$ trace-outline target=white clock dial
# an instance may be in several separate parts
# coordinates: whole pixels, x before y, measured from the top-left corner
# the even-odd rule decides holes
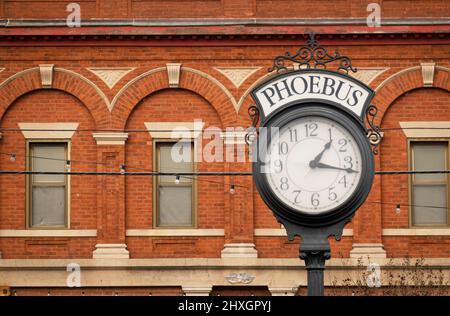
[[[352,194],[356,190],[361,177],[361,152],[355,139],[345,127],[333,120],[319,116],[308,116],[293,120],[281,127],[276,137],[272,139],[268,149],[269,158],[265,166],[265,173],[270,187],[283,202],[296,210],[313,214],[319,214],[335,208],[344,203]]]

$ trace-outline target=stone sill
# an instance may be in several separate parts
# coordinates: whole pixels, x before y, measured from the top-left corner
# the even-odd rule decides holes
[[[94,229],[90,230],[86,229],[86,230],[81,229],[77,230],[63,229],[36,229],[18,230],[0,229],[0,238],[5,238],[28,237],[97,237],[97,230]]]
[[[450,236],[450,228],[407,228],[405,229],[383,229],[382,231],[382,235],[385,236]]]
[[[126,237],[163,237],[184,236],[215,237],[222,237],[226,235],[224,229],[126,229]]]
[[[255,229],[254,232],[254,236],[262,237],[263,236],[283,236],[283,237],[287,236],[286,230],[282,228],[281,229],[273,228],[275,229],[269,228],[261,228],[259,229]],[[353,229],[344,229],[343,234],[344,237],[351,236],[353,236]]]

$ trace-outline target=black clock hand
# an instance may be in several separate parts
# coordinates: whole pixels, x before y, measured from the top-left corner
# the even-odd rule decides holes
[[[334,169],[339,170],[343,170],[347,172],[348,173],[357,173],[359,172],[350,168],[342,168],[318,162],[317,164],[316,162],[316,167],[319,168]]]
[[[315,168],[322,157],[325,151],[329,149],[331,147],[332,139],[330,139],[330,141],[324,145],[324,147],[322,151],[312,160],[311,160],[309,164],[311,168]]]

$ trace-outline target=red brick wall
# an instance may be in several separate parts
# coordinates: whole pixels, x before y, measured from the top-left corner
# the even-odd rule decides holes
[[[167,89],[152,94],[141,101],[132,113],[127,122],[126,129],[145,129],[144,122],[193,122],[197,119],[201,119],[205,123],[204,128],[213,127],[223,128],[215,110],[201,97],[189,91],[178,89]],[[198,199],[198,228],[222,228],[224,217],[224,196],[223,177],[201,177],[197,179]],[[152,209],[152,177],[128,177],[126,182],[127,202],[127,228],[149,228],[153,226],[151,213]],[[152,139],[148,132],[142,133],[130,133],[126,148],[126,164],[131,171],[143,171],[138,168],[151,170],[153,165],[153,156]],[[197,171],[223,171],[224,163],[220,162],[211,163],[205,162],[198,162]],[[207,144],[208,140],[204,139],[203,146]],[[133,170],[133,166],[138,167]]]
[[[220,257],[220,252],[223,248],[224,242],[224,237],[128,237],[126,239],[131,258],[215,258]]]
[[[384,116],[382,128],[400,128],[399,122],[408,121],[446,121],[450,120],[449,106],[450,102],[450,92],[440,89],[427,89],[423,88],[407,92],[397,99],[388,109]],[[410,208],[404,205],[398,215],[395,210],[396,204],[409,205],[408,175],[381,176],[382,196],[382,201],[393,203],[392,205],[381,205],[382,212],[383,228],[409,228]],[[447,257],[450,253],[450,238],[441,236],[405,237],[392,236],[382,238],[389,256],[402,257],[402,256]],[[386,131],[381,148],[381,166],[383,170],[408,170],[407,138],[401,129],[397,130]]]
[[[96,91],[84,81],[71,75],[55,72],[53,85],[60,90],[40,90],[40,78],[37,70],[27,75],[4,85],[0,94],[0,111],[7,110],[1,119],[1,128],[17,128],[17,122],[44,122],[53,121],[80,122],[79,129],[113,128],[144,129],[144,122],[161,121],[190,121],[201,117],[207,126],[223,127],[237,125],[247,127],[250,123],[246,109],[253,102],[248,96],[237,114],[227,95],[205,76],[182,71],[180,89],[168,89],[166,71],[160,72],[134,83],[119,99],[111,114]],[[182,62],[183,66],[199,70],[217,79],[227,89],[237,102],[250,85],[266,73],[275,56],[286,51],[295,51],[297,46],[273,44],[274,45],[193,47],[186,44],[175,47],[123,46],[99,47],[86,46],[72,47],[41,46],[29,47],[0,47],[0,68],[6,68],[0,75],[0,83],[21,70],[35,67],[40,63],[54,63],[56,67],[69,69],[88,78],[111,100],[126,83],[148,70],[164,66],[169,62]],[[210,177],[206,179],[225,183],[217,184],[199,181],[198,228],[224,228],[226,237],[184,237],[178,242],[173,238],[127,237],[126,241],[132,258],[177,257],[218,257],[224,243],[239,235],[236,240],[256,243],[260,257],[298,257],[298,242],[287,242],[285,237],[253,237],[253,228],[276,228],[280,227],[255,190],[250,194],[252,186],[250,179],[237,178],[246,188],[236,188],[236,194],[231,198],[228,189],[229,177]],[[381,237],[380,227],[375,228],[371,215],[381,213],[381,221],[384,228],[408,228],[407,210],[403,208],[400,215],[395,214],[394,206],[382,206],[367,202],[347,228],[354,228],[355,237],[344,237],[340,243],[332,242],[332,256],[348,256],[353,241],[373,242],[372,236],[383,242],[390,256],[418,255],[422,253],[434,257],[448,256],[448,237]],[[449,92],[442,89],[423,89],[408,91],[423,84],[419,69],[395,79],[380,90],[374,101],[384,115],[382,127],[398,127],[398,120],[448,120]],[[337,49],[344,55],[350,55],[356,67],[390,67],[370,85],[374,88],[388,77],[408,67],[419,66],[420,62],[433,60],[440,66],[449,67],[449,45],[424,45],[420,44],[386,45],[377,44],[363,45],[358,42],[348,42],[353,45],[329,46],[329,52]],[[90,257],[98,238],[0,238],[0,250],[4,258],[45,258]],[[103,192],[95,177],[72,176],[72,196],[71,229],[98,229],[97,196]],[[152,228],[152,198],[150,178],[127,177],[125,185],[125,228],[130,229]],[[25,191],[24,176],[1,175],[0,180],[0,229],[25,229],[24,195]],[[388,131],[381,145],[379,170],[407,170],[406,141],[401,131]],[[147,132],[131,133],[126,143],[124,156],[126,165],[152,168],[152,140]],[[383,176],[373,189],[372,201],[379,200],[376,191],[381,189],[381,200],[407,204],[407,191],[406,176]],[[1,152],[14,152],[18,154],[16,163],[11,163],[7,156],[0,158],[0,169],[24,169],[25,142],[20,132],[4,132],[0,144]],[[97,161],[101,155],[90,132],[76,132],[72,140],[72,159]],[[86,67],[137,67],[111,90]],[[257,66],[262,68],[237,88],[213,67]],[[250,165],[199,163],[199,171],[225,171],[250,170]],[[436,69],[435,84],[443,87],[449,86],[448,72]],[[96,171],[95,165],[74,163],[74,170]],[[33,90],[21,98],[20,94]],[[237,7],[231,6],[227,9],[233,11]],[[257,1],[261,5],[269,1]],[[387,5],[396,1],[384,1]]]
[[[122,0],[118,1],[98,0],[78,0],[81,7],[82,18],[97,18],[101,17],[118,18],[222,18],[226,17],[235,18],[344,18],[367,17],[367,4],[375,2],[381,5],[382,16],[387,18],[418,17],[446,17],[450,9],[450,4],[445,0],[422,0],[418,1],[400,0],[362,0],[358,1],[350,0],[336,0],[331,7],[328,1],[322,0],[317,1],[301,0],[294,1],[282,0],[190,0],[184,1],[168,0],[164,1],[150,0]],[[66,5],[74,1],[66,1],[52,0],[48,1],[30,0],[1,0],[0,5],[4,18],[59,18],[63,19],[67,18]]]
[[[0,244],[3,259],[49,259],[82,258],[92,258],[92,252],[97,242],[96,237],[89,237],[77,238],[73,237],[69,238],[61,237],[23,237],[21,238],[0,238]]]
[[[450,102],[450,93],[441,89],[423,89],[412,90],[406,93],[396,100],[388,109],[383,120],[382,128],[400,128],[399,122],[410,121],[446,121],[450,120],[450,113],[448,109]],[[387,131],[383,140],[381,151],[381,158],[382,169],[387,170],[408,170],[407,138],[401,129]],[[382,197],[383,201],[390,201],[395,204],[399,204],[408,205],[408,175],[397,175],[387,176],[382,176]],[[383,227],[388,228],[405,228],[409,226],[409,211],[407,207],[401,209],[400,215],[395,213],[395,205],[382,205]]]
[[[210,106],[206,100],[192,92],[180,89],[167,89],[153,93],[141,101],[131,114],[127,122],[126,129],[145,129],[144,122],[192,122],[200,118],[205,123],[204,127],[221,127],[221,122],[215,110]],[[217,257],[223,247],[223,238],[160,238],[138,238],[128,237],[127,242],[132,257]],[[224,228],[225,198],[229,193],[223,189],[224,176],[197,177],[197,228]],[[126,201],[127,209],[126,216],[127,228],[140,229],[149,229],[153,227],[152,218],[152,177],[128,177],[126,183]],[[142,169],[152,170],[153,162],[153,141],[147,131],[143,133],[130,133],[126,146],[126,164],[130,171],[143,171]],[[212,163],[200,162],[196,165],[198,171],[220,172],[224,170],[224,163],[220,162]],[[203,147],[199,147],[198,152],[201,156]],[[204,146],[209,140],[202,140]]]
[[[18,128],[17,122],[79,122],[79,129],[93,129],[95,125],[92,118],[87,110],[80,101],[64,92],[53,90],[42,90],[29,93],[17,99],[4,115],[0,124],[1,128]],[[11,257],[27,257],[31,258],[44,257],[60,258],[78,256],[88,258],[95,242],[95,238],[68,239],[60,238],[52,239],[47,237],[40,242],[35,243],[27,239],[16,239],[10,240],[0,237],[0,247],[4,258]],[[0,229],[26,229],[25,192],[25,176],[4,175],[0,179]],[[71,196],[70,229],[93,229],[97,228],[96,219],[96,183],[94,177],[71,177]],[[26,158],[26,142],[21,132],[12,132],[4,136],[0,144],[0,151],[6,153],[15,153],[17,157],[16,162],[11,162],[6,155],[0,161],[0,168],[4,170],[25,170]],[[90,132],[75,133],[71,141],[71,160],[96,161],[96,146]],[[71,163],[73,170],[86,171],[92,171],[96,164],[78,162]]]
[[[77,99],[63,92],[54,90],[42,90],[29,93],[20,98],[11,106],[3,117],[0,126],[4,128],[18,128],[18,122],[79,122],[78,130],[94,129],[93,120],[86,108]],[[1,185],[0,198],[2,207],[0,211],[1,217],[0,228],[7,228],[24,229],[26,225],[25,218],[25,203],[22,195],[25,191],[25,176],[6,175],[0,178],[0,187]],[[96,188],[95,179],[91,177],[71,177],[71,184],[72,195],[71,200],[71,214],[70,227],[74,229],[96,229],[96,213],[91,211],[96,208]],[[70,141],[71,150],[72,168],[81,171],[92,171],[96,164],[75,161],[75,160],[96,161],[96,144],[90,132],[77,132]],[[26,170],[26,141],[21,132],[17,131],[5,135],[0,144],[0,152],[15,153],[17,157],[16,162],[12,162],[7,159],[0,160],[0,168],[10,170]]]

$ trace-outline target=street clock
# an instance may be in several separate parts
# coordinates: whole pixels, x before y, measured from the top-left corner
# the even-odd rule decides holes
[[[367,117],[376,115],[376,108],[370,103],[375,93],[362,82],[348,75],[348,70],[356,72],[349,58],[338,54],[330,56],[311,35],[309,41],[295,54],[287,53],[274,59],[274,65],[269,71],[277,70],[277,74],[255,87],[251,93],[257,105],[249,109],[254,124],[261,119],[258,137],[252,144],[253,160],[253,175],[257,190],[277,219],[286,229],[289,239],[301,236],[300,257],[305,260],[308,272],[308,294],[313,295],[323,295],[323,271],[326,259],[330,257],[329,237],[341,238],[344,227],[352,218],[369,194],[374,179],[374,162],[372,145],[379,139],[379,130],[368,120],[369,130],[365,125]],[[331,62],[339,63],[338,71],[325,70],[325,65]],[[289,71],[284,61],[291,62],[298,66]]]
[[[326,226],[351,216],[366,198],[370,190],[373,179],[374,164],[372,151],[363,128],[345,113],[319,103],[308,103],[295,105],[279,113],[264,124],[265,129],[259,137],[258,150],[258,157],[254,167],[255,183],[265,202],[280,219],[307,226]]]
[[[254,169],[254,177],[257,188],[263,199],[283,224],[287,222],[312,227],[327,226],[345,219],[350,220],[353,214],[366,199],[372,185],[374,172],[374,159],[364,123],[365,114],[373,92],[361,82],[351,77],[330,71],[313,69],[287,72],[261,84],[252,93],[262,117],[260,133],[255,150]]]

